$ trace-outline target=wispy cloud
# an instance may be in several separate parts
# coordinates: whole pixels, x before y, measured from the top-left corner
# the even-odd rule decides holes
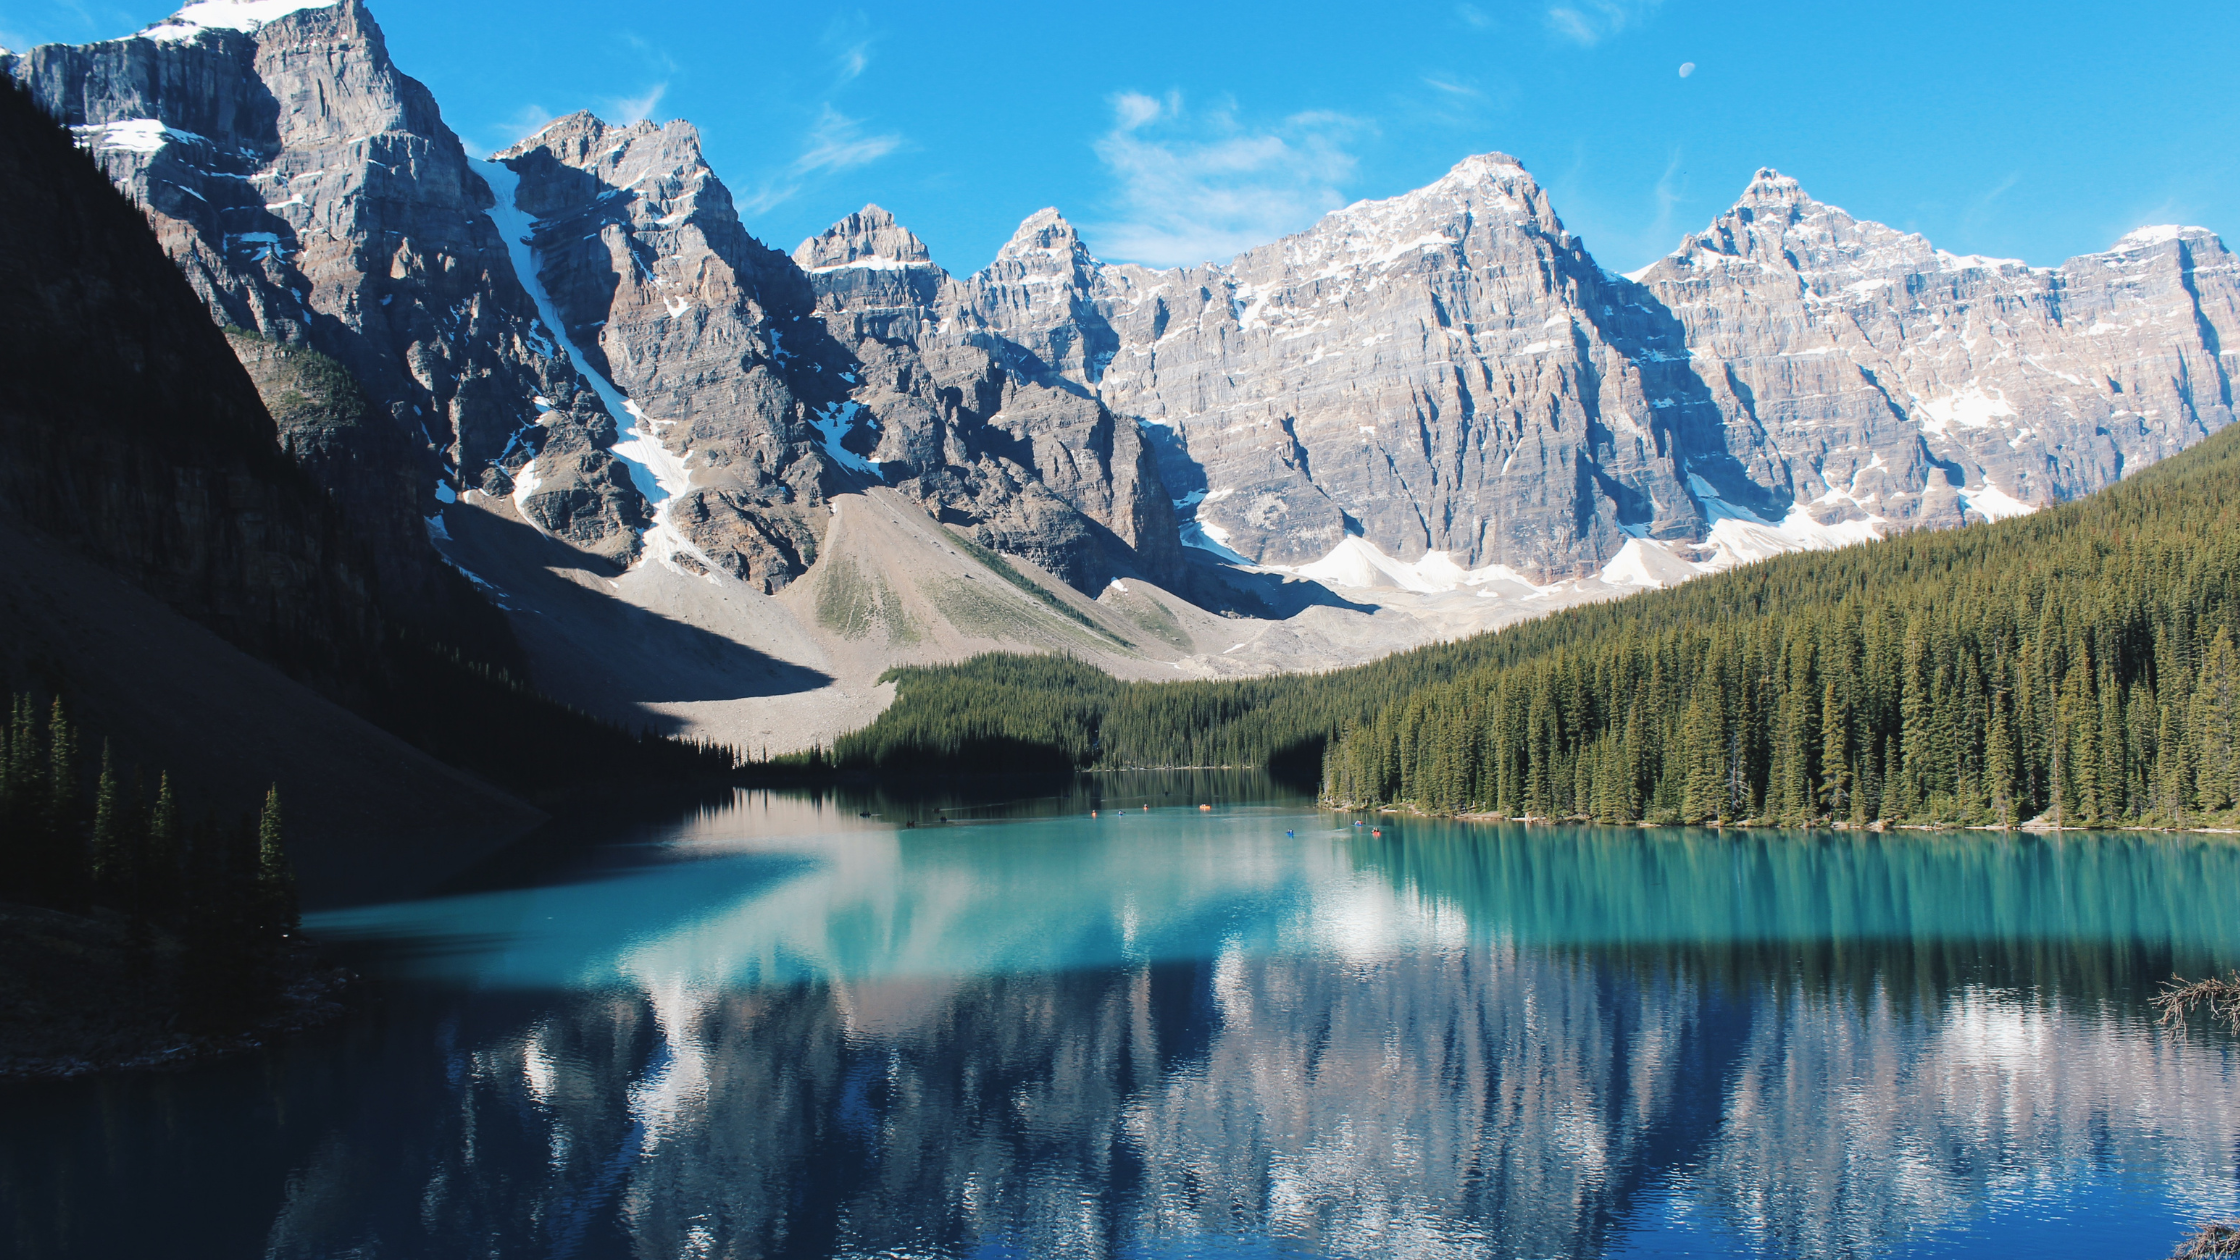
[[[1455,12],[1458,19],[1466,25],[1479,30],[1491,29],[1495,24],[1493,18],[1477,6],[1469,3],[1455,5]]]
[[[1611,198],[1599,194],[1600,185],[1592,178],[1590,155],[1582,148],[1568,169],[1545,182],[1553,201],[1567,208],[1564,221],[1585,240],[1594,258],[1613,271],[1630,270],[1664,257],[1700,220],[1695,217],[1701,208],[1690,194],[1685,152],[1675,146],[1659,176],[1647,190]]]
[[[1971,233],[1979,232],[1993,216],[1996,202],[2021,181],[2021,173],[2015,172],[2008,175],[1997,184],[1969,199],[1962,214],[1962,226]]]
[[[740,200],[749,212],[765,211],[797,195],[809,177],[857,168],[879,160],[900,147],[905,140],[900,133],[867,134],[861,120],[848,117],[826,104],[804,137],[802,153],[776,175],[764,181],[756,191]]]
[[[843,170],[868,164],[895,150],[903,142],[899,133],[865,134],[861,121],[841,114],[829,105],[823,107],[818,121],[809,133],[809,146],[793,166],[803,174],[823,170]]]
[[[682,67],[665,49],[634,33],[624,32],[621,37],[637,54],[642,63],[653,73],[672,77],[682,73]]]
[[[835,77],[833,86],[836,90],[862,76],[870,65],[877,34],[872,28],[868,16],[859,11],[837,15],[828,24],[820,42],[832,55]]]
[[[1356,162],[1346,145],[1367,128],[1356,119],[1323,110],[1294,114],[1271,126],[1248,127],[1228,104],[1193,115],[1176,92],[1159,99],[1138,91],[1112,97],[1113,123],[1094,148],[1117,184],[1111,221],[1089,228],[1105,256],[1160,266],[1183,265],[1224,258],[1305,227],[1345,201],[1339,189],[1353,174]]]
[[[864,119],[847,115],[828,99],[818,105],[816,116],[800,136],[798,156],[762,178],[756,187],[739,198],[740,207],[751,214],[766,211],[795,197],[818,178],[870,165],[905,146],[905,137],[898,131],[871,131]],[[880,33],[862,11],[848,11],[830,18],[818,43],[829,58],[831,78],[826,92],[836,95],[866,74],[873,62]]]
[[[552,121],[557,116],[540,104],[530,103],[523,105],[511,115],[499,121],[479,127],[477,133],[493,141],[485,146],[464,135],[460,136],[462,144],[472,156],[481,159],[506,148],[536,133]]]
[[[1417,124],[1471,129],[1474,136],[1512,106],[1518,89],[1513,81],[1497,77],[1490,80],[1459,72],[1452,68],[1435,68],[1419,74],[1414,82],[1406,84],[1392,97],[1393,107]]]
[[[635,124],[651,118],[667,90],[668,84],[664,82],[656,84],[638,97],[610,98],[606,103],[606,110],[616,120],[626,124]]]
[[[1671,153],[1667,166],[1654,187],[1653,195],[1657,209],[1656,215],[1643,235],[1646,244],[1659,249],[1669,249],[1666,243],[1675,240],[1674,231],[1675,212],[1685,199],[1682,151],[1676,147]]]
[[[1549,28],[1559,36],[1586,47],[1592,47],[1645,21],[1657,8],[1661,0],[1571,0],[1567,3],[1550,6],[1544,14]]]

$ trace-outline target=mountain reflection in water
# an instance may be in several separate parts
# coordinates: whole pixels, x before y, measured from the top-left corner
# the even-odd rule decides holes
[[[2240,1092],[2226,1042],[2155,1035],[2143,1014],[2157,979],[2240,964],[2240,849],[2222,840],[2157,837],[1850,836],[1385,823],[1383,838],[1289,804],[1049,817],[901,830],[845,803],[754,793],[553,882],[321,915],[319,930],[378,941],[392,994],[338,1032],[243,1065],[163,1080],[47,1087],[0,1134],[0,1183],[19,1222],[43,1194],[73,1207],[72,1221],[19,1231],[28,1255],[91,1254],[90,1243],[156,1251],[184,1225],[270,1255],[897,1256],[1600,1256],[1652,1251],[1799,1256],[2007,1254],[2036,1221],[2032,1254],[2165,1254],[2186,1218],[2233,1207]],[[172,1219],[142,1234],[119,1214],[151,1193]]]

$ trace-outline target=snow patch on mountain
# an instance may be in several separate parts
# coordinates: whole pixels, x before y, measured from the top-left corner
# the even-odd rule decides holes
[[[2206,233],[2208,229],[2170,224],[2145,226],[2135,229],[2119,239],[2115,246],[2116,251],[2166,244],[2179,239],[2189,233]]]
[[[1253,568],[1253,562],[1227,545],[1229,532],[1214,524],[1193,519],[1182,524],[1179,532],[1181,545],[1212,554],[1229,563]]]
[[[846,448],[842,441],[853,424],[854,418],[863,408],[854,401],[828,404],[812,416],[811,423],[820,435],[823,449],[837,464],[879,480],[884,480],[881,467],[869,459]]]
[[[838,263],[804,268],[812,274],[826,273],[847,270],[902,271],[917,268],[929,268],[934,265],[924,260],[910,260],[873,256],[865,256]]]
[[[264,25],[301,10],[331,7],[331,0],[205,0],[187,6],[169,18],[138,33],[137,37],[162,42],[190,41],[208,30],[232,30],[254,32]]]
[[[2030,514],[2036,511],[2036,506],[2015,498],[1987,480],[1984,486],[1960,490],[1959,496],[1965,506],[1971,511],[1989,520],[2000,520]]]
[[[202,135],[168,126],[159,120],[150,118],[133,118],[98,124],[73,125],[70,129],[79,146],[93,151],[122,150],[147,154],[156,153],[170,142],[209,143]]]
[[[689,479],[682,475],[682,462],[662,448],[650,422],[628,398],[604,376],[590,369],[541,277],[533,245],[535,218],[515,205],[520,176],[501,162],[489,160],[476,162],[495,200],[487,212],[506,245],[518,277],[534,303],[544,326],[550,330],[577,373],[617,419],[628,415],[633,423],[611,450],[629,467],[633,483],[648,502],[658,504],[673,493],[662,474],[679,490]],[[652,458],[652,451],[657,451],[668,460]]]
[[[627,468],[635,487],[653,507],[653,523],[643,532],[640,564],[649,556],[674,572],[694,576],[673,557],[686,554],[700,567],[697,575],[720,585],[728,579],[718,564],[671,523],[669,516],[678,496],[690,487],[689,451],[680,455],[662,444],[658,431],[665,423],[651,418],[608,379],[590,369],[542,279],[532,244],[535,219],[516,204],[520,176],[499,161],[476,162],[495,199],[488,213],[507,246],[517,274],[543,321],[580,377],[619,421],[628,416],[630,422],[609,450]],[[537,524],[525,504],[540,484],[533,459],[515,475],[515,503],[524,519]]]
[[[1920,407],[1929,417],[1921,421],[1922,431],[1939,436],[1947,436],[1952,426],[1968,429],[1988,429],[1997,419],[2014,417],[2018,414],[2003,396],[1996,396],[1974,384],[1954,394],[1922,402]]]

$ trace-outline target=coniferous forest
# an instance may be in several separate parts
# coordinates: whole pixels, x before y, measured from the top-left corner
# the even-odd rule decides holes
[[[2240,785],[2240,434],[2227,432],[2093,497],[2006,522],[1899,537],[1833,552],[1793,554],[1690,583],[1325,675],[1222,682],[1122,683],[1062,658],[985,657],[953,668],[897,670],[898,702],[879,721],[835,746],[841,764],[978,766],[1316,765],[1333,803],[1609,822],[2119,826],[2190,826],[2232,819]]]
[[[115,764],[106,745],[88,750],[59,697],[43,708],[26,694],[8,698],[8,720],[0,730],[0,900],[81,914],[103,912],[124,918],[142,972],[175,994],[180,1015],[189,1026],[228,1030],[271,1009],[297,969],[291,958],[298,917],[294,880],[285,851],[278,789],[269,790],[259,810],[232,821],[208,813],[189,825],[178,788],[167,773],[148,777]],[[159,934],[178,943],[170,976],[156,977]]]

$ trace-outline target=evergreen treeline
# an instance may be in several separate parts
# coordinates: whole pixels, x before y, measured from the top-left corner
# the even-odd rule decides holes
[[[2240,433],[2223,434],[2090,498],[2006,522],[1910,535],[1834,552],[1793,554],[1663,591],[1566,611],[1497,633],[1328,674],[1218,683],[1122,684],[1071,660],[984,657],[950,669],[897,670],[898,703],[876,723],[836,745],[842,764],[988,766],[991,752],[1101,767],[1183,764],[1268,765],[1319,750],[1326,793],[1341,803],[1612,821],[1918,822],[2016,825],[2044,814],[2059,825],[2190,824],[2233,813],[2240,790],[2240,452]]]
[[[1071,657],[989,653],[953,666],[897,668],[881,677],[897,685],[897,700],[873,725],[835,740],[832,759],[841,767],[885,771],[1035,772],[1087,768],[1302,766],[1312,775],[1324,740],[1343,724],[1335,714],[1357,710],[1365,717],[1385,692],[1353,671],[1347,675],[1150,684],[1126,683]]]
[[[1327,759],[1327,790],[1339,800],[1614,821],[1914,822],[2013,826],[2044,814],[2056,825],[2188,824],[2232,811],[2240,783],[2240,498],[2240,434],[2226,434],[2089,499],[2000,524],[1907,536],[1831,553],[1795,555],[1552,622],[1513,637],[1535,646],[1443,683],[1399,695],[1338,742]]]
[[[153,969],[157,930],[174,937],[181,947],[174,978],[188,1018],[208,1025],[228,1025],[270,1004],[288,977],[287,954],[299,922],[294,882],[283,844],[279,790],[270,789],[259,811],[230,826],[208,816],[190,826],[185,822],[177,788],[166,773],[150,785],[136,772],[127,777],[112,761],[106,741],[92,766],[59,697],[43,710],[27,695],[10,696],[0,736],[0,899],[78,913],[106,910],[126,916]]]
[[[438,759],[529,798],[548,800],[591,785],[621,782],[665,782],[727,777],[742,765],[741,755],[729,745],[663,736],[647,729],[634,732],[556,701],[518,680],[510,672],[472,659],[451,648],[425,643],[400,634],[392,638],[380,687],[357,705],[364,716]]]

